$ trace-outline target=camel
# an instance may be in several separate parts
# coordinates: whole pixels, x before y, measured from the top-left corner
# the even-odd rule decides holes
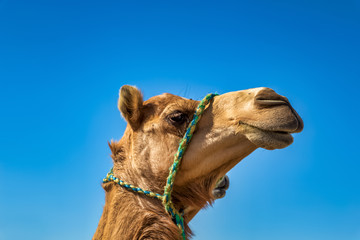
[[[188,224],[201,209],[213,202],[216,197],[213,190],[220,186],[218,181],[239,162],[259,147],[270,150],[285,148],[293,142],[293,138],[291,134],[301,132],[303,128],[303,121],[290,104],[287,98],[278,94],[270,88],[261,87],[246,90],[231,92],[214,97],[206,108],[201,119],[198,123],[192,139],[184,155],[174,183],[172,198],[175,208],[183,214],[186,236],[190,239],[193,234]],[[184,135],[188,125],[191,120],[199,101],[189,99],[166,93],[144,101],[140,90],[132,86],[126,85],[120,88],[118,107],[127,124],[123,137],[118,141],[111,141],[109,145],[112,154],[113,164],[113,174],[117,177],[143,189],[147,189],[156,193],[162,193],[180,140]],[[112,182],[102,183],[105,191],[105,205],[96,231],[93,240],[104,239],[150,239],[177,240],[181,239],[179,229],[164,208],[160,200],[130,191]]]

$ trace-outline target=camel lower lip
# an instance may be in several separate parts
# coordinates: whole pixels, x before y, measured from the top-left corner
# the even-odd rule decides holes
[[[293,138],[291,132],[286,131],[282,131],[279,129],[273,130],[260,128],[244,123],[240,122],[241,130],[242,133],[253,143],[257,146],[260,147],[270,150],[276,149],[280,149],[286,147],[292,143],[293,142]]]
[[[281,131],[269,131],[259,130],[262,132],[262,136],[266,138],[268,140],[266,144],[269,144],[265,147],[266,149],[283,148],[287,146],[293,142],[293,138],[291,134],[292,133]]]

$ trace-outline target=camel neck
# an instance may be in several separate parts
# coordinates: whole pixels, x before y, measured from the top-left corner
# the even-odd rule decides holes
[[[156,199],[149,198],[145,196],[130,192],[112,183],[108,183],[104,185],[105,193],[105,206],[97,229],[93,238],[93,240],[104,239],[102,240],[113,239],[162,239],[177,240],[181,239],[180,233],[178,227],[173,222],[170,216],[165,211],[161,203]]]

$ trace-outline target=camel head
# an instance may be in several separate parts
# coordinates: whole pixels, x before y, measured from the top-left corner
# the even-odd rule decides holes
[[[303,122],[290,104],[287,98],[278,94],[270,88],[261,87],[247,90],[226,93],[215,97],[207,107],[197,127],[191,142],[186,151],[176,178],[173,191],[173,201],[178,209],[182,209],[185,213],[184,219],[187,223],[199,210],[214,199],[212,192],[218,180],[245,157],[259,147],[271,150],[285,148],[293,142],[292,134],[303,130]],[[184,98],[170,94],[163,94],[143,101],[142,94],[137,88],[125,85],[120,90],[118,108],[128,124],[123,137],[119,142],[110,142],[114,164],[114,172],[120,179],[125,179],[135,185],[162,194],[163,189],[180,140],[184,135],[188,125],[191,120],[199,101]]]

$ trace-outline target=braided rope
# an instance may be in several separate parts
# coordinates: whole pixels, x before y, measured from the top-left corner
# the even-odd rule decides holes
[[[126,182],[119,179],[120,178],[115,177],[113,171],[113,167],[104,179],[103,178],[103,183],[111,182],[112,181],[125,188],[132,191],[136,192],[141,193],[150,197],[160,199],[158,200],[163,200],[164,196],[153,192],[148,190],[144,190],[140,188]]]
[[[183,240],[186,240],[184,221],[183,216],[176,209],[174,205],[171,200],[171,196],[175,179],[175,177],[180,166],[181,160],[191,140],[197,124],[201,117],[206,107],[209,103],[213,97],[217,96],[218,94],[211,93],[211,94],[206,95],[204,99],[200,102],[194,114],[193,118],[188,127],[184,136],[180,142],[177,152],[174,157],[174,161],[172,165],[169,169],[169,175],[167,179],[166,184],[164,188],[164,194],[162,195],[148,190],[144,190],[129,183],[125,182],[114,176],[113,169],[110,170],[110,171],[103,180],[103,183],[111,182],[112,181],[125,188],[132,191],[143,194],[147,196],[161,200],[166,210],[171,216],[173,220],[180,230],[181,234]]]

